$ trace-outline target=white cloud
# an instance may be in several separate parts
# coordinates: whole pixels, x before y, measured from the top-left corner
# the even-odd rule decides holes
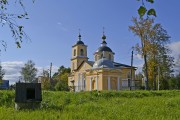
[[[22,67],[24,66],[25,62],[21,61],[6,61],[8,62],[3,62],[1,63],[2,67],[5,71],[4,79],[7,80],[11,81],[10,82],[10,84],[13,84],[18,81],[21,75],[20,72]],[[45,66],[47,67],[36,67],[38,70],[37,76],[40,76],[42,73],[43,69],[46,70],[50,69],[49,68],[49,66]],[[58,71],[58,67],[56,66],[52,66],[52,75],[56,72]]]
[[[58,25],[62,25],[62,23],[60,22],[57,23]]]
[[[49,72],[50,67],[48,66],[44,67],[36,67],[38,70],[37,76],[41,76],[43,71],[44,70],[48,70]],[[52,75],[56,72],[57,72],[59,67],[55,66],[52,66],[52,68],[51,75]]]
[[[138,64],[133,65],[136,67],[137,67],[136,73],[142,72],[142,70],[144,63],[142,62]]]
[[[139,60],[143,60],[142,56],[139,54],[134,54],[134,58]]]
[[[67,31],[67,28],[65,27],[64,26],[61,22],[57,22],[57,25],[59,25],[61,30],[63,31]]]
[[[178,57],[179,54],[180,56],[180,41],[176,42],[174,42],[168,45],[169,49],[173,50],[172,51],[172,55],[176,60]]]

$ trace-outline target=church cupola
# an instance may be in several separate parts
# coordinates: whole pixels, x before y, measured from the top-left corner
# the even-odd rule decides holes
[[[77,69],[79,66],[83,61],[87,61],[88,60],[87,53],[87,44],[86,46],[82,40],[81,41],[82,37],[81,39],[81,35],[79,32],[78,39],[78,40],[75,45],[72,46],[72,52],[71,65],[71,69],[72,71]]]
[[[101,46],[106,46],[107,44],[105,40],[106,40],[106,36],[104,35],[104,31],[103,33]]]
[[[109,60],[114,61],[114,52],[111,50],[112,49],[107,46],[106,37],[104,33],[104,29],[103,28],[103,33],[101,46],[98,48],[94,54],[95,61],[99,60],[100,59],[104,56],[104,57]],[[103,54],[104,52],[104,55]]]
[[[85,42],[81,41],[81,34],[79,32],[78,39],[78,40],[76,44],[78,45],[82,44],[80,45],[84,45],[84,43]]]

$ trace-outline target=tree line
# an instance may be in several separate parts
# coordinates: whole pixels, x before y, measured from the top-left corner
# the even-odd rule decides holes
[[[53,74],[51,78],[50,75],[50,71],[48,70],[43,70],[40,76],[37,76],[37,71],[38,73],[37,67],[36,69],[35,64],[32,60],[28,60],[21,69],[20,72],[21,76],[21,80],[17,81],[17,82],[34,83],[40,82],[43,90],[50,90],[65,91],[69,91],[68,82],[68,76],[70,72],[71,71],[69,67],[67,68],[63,66],[63,65],[59,67],[58,71]],[[3,67],[0,64],[0,83],[2,83],[3,78],[5,74],[5,70],[1,68]]]

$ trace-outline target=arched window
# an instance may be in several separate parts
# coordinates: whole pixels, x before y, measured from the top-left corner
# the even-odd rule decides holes
[[[86,80],[84,78],[84,90],[86,87]]]
[[[99,56],[95,55],[95,60],[96,62],[98,58],[97,57]]]
[[[109,54],[109,60],[111,60],[111,54]]]
[[[95,90],[96,85],[94,84],[96,83],[94,79],[92,82],[92,90]]]
[[[103,58],[103,54],[101,54],[101,58]]]
[[[80,56],[84,56],[84,52],[83,49],[80,49]]]
[[[74,56],[76,56],[76,49],[74,49]]]

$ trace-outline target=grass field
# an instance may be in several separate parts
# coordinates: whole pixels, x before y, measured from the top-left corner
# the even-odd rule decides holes
[[[122,91],[118,92],[112,91],[111,92],[105,91],[98,93],[96,91],[92,92],[81,92],[79,93],[61,92],[43,91],[43,95],[42,108],[37,110],[22,110],[18,111],[14,110],[14,91],[0,91],[0,120],[9,120],[7,119],[14,120],[57,120],[55,119],[66,120],[72,119],[81,120],[111,120],[109,119],[116,120],[180,120],[180,91]]]

